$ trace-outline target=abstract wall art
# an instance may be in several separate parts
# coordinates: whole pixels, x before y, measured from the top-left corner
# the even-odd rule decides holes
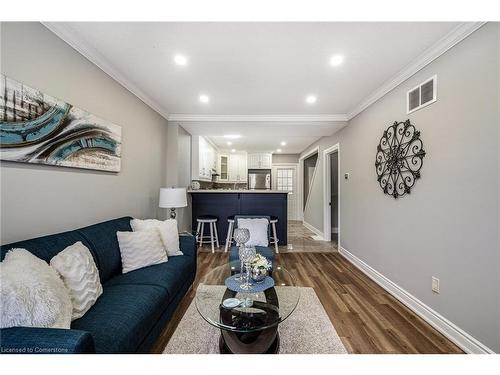
[[[108,122],[70,104],[50,96],[10,78],[0,74],[0,160],[99,170],[114,172],[120,172],[121,150],[121,126]]]

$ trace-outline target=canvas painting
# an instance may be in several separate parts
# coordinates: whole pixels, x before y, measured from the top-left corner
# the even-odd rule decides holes
[[[45,94],[38,90],[25,85],[4,75],[0,75],[0,160],[100,170],[115,172],[120,172],[121,150],[121,126],[116,125],[91,114],[70,104]]]

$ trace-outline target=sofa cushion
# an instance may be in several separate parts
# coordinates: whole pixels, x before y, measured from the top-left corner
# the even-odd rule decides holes
[[[121,257],[116,233],[119,231],[132,231],[130,224],[131,217],[123,217],[121,218],[112,220],[93,225],[83,228],[77,230],[91,245],[90,249],[95,256],[101,282],[104,283],[115,275],[121,274],[122,268]]]
[[[125,284],[111,286],[105,285],[103,294],[96,303],[83,317],[72,322],[71,328],[90,332],[94,340],[96,353],[126,353],[135,352],[161,315],[167,304],[168,293],[164,288],[152,285]]]
[[[117,276],[107,282],[105,286],[128,285],[137,285],[154,286],[163,288],[169,293],[169,300],[174,297],[177,292],[187,281],[193,272],[192,258],[185,256],[170,257],[168,262],[146,267],[123,274]]]

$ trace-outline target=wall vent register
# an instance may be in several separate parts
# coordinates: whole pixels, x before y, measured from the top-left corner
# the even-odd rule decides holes
[[[407,92],[407,114],[411,113],[433,103],[437,100],[437,76],[435,75]]]

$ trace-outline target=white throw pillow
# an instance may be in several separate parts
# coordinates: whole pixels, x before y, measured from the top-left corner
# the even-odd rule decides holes
[[[95,303],[98,298],[103,292],[98,271],[92,256],[88,248],[81,242],[78,242],[66,248],[51,259],[50,264],[60,275],[65,285],[69,291],[73,307],[72,314],[72,320],[82,317]]]
[[[57,328],[70,329],[72,308],[70,294],[57,272],[46,263],[25,249],[12,249],[6,255],[4,261],[0,263],[0,280],[1,284],[0,293],[0,328],[5,328],[21,326],[28,327]]]
[[[247,246],[268,246],[268,227],[269,223],[268,219],[264,218],[248,218],[244,219],[239,217],[237,227],[241,228],[245,228],[249,229],[250,234],[250,238],[246,245]]]
[[[142,268],[151,265],[167,262],[168,258],[164,249],[159,233],[158,229],[154,228],[154,229],[135,232],[117,232],[117,236],[121,253],[122,265],[122,272],[126,273],[136,269]]]
[[[179,240],[178,227],[176,219],[168,219],[164,221],[153,219],[147,219],[143,220],[137,219],[133,219],[130,223],[133,231],[140,231],[158,228],[164,246],[169,257],[182,255],[184,254],[180,251]]]

